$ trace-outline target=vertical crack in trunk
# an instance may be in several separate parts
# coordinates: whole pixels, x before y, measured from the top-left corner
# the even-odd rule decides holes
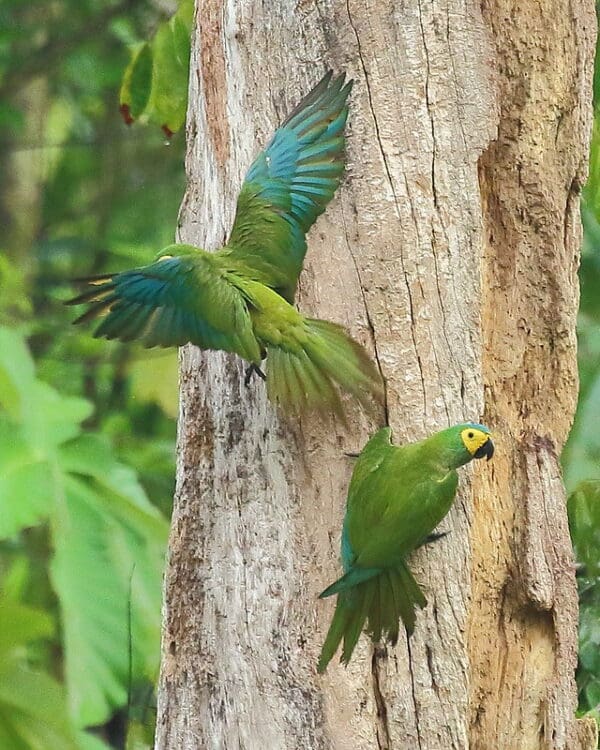
[[[345,217],[343,204],[341,210],[345,241],[357,278],[366,319],[368,325],[376,363],[383,383],[384,394],[383,403],[385,425],[389,425],[389,410],[387,390],[387,383],[381,361],[380,356],[375,328],[370,312],[365,290],[358,265],[349,239],[347,225]]]
[[[381,653],[380,647],[374,646],[372,655],[371,666],[373,693],[377,712],[377,717],[378,725],[376,733],[378,746],[378,750],[392,750],[391,740],[388,722],[388,712],[387,705],[380,686],[379,668],[378,663]]]
[[[383,145],[379,124],[374,107],[369,75],[364,58],[359,34],[351,14],[350,5],[350,0],[346,0],[346,8],[349,21],[356,40],[357,50],[364,76],[370,113],[372,117],[375,133],[386,175],[395,204],[397,219],[401,220],[401,212],[398,198],[394,184],[388,158]],[[425,370],[420,355],[414,325],[411,324],[411,333],[413,341],[414,352],[419,368],[423,398],[423,413],[427,414],[427,394],[425,384]],[[411,286],[410,281],[403,262],[403,272],[412,323],[415,320]],[[404,174],[407,192],[411,208],[412,219],[417,233],[419,224],[411,197],[406,174]]]
[[[421,732],[419,722],[419,704],[417,698],[415,687],[415,678],[412,666],[413,662],[412,654],[410,642],[410,639],[407,635],[407,651],[409,662],[409,668],[411,687],[411,691],[415,714],[415,728],[419,750],[422,750],[421,737]]]
[[[419,21],[422,37],[423,48],[426,65],[425,88],[425,101],[431,125],[432,148],[431,169],[431,181],[433,201],[436,210],[439,210],[438,198],[436,187],[435,167],[436,153],[436,143],[435,122],[431,108],[430,85],[430,55],[427,43],[427,38],[424,27],[421,0],[418,0],[418,11]]]

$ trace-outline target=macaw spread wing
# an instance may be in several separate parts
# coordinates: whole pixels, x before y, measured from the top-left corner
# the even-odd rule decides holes
[[[238,199],[236,216],[226,252],[242,264],[259,272],[261,280],[292,302],[306,250],[305,234],[326,207],[339,184],[344,167],[344,128],[348,113],[347,99],[353,82],[344,83],[344,74],[332,80],[331,70],[300,103],[276,132],[268,147],[258,156],[248,171]]]
[[[206,349],[219,349],[236,353],[250,361],[260,362],[260,348],[254,335],[247,301],[243,293],[219,266],[215,256],[195,250],[175,257],[167,255],[152,264],[137,269],[89,279],[90,288],[68,303],[73,304],[89,303],[90,307],[75,323],[102,316],[102,321],[95,332],[94,336],[127,341],[138,339],[146,347],[160,346],[165,347],[182,345],[189,342]],[[185,246],[175,246],[174,250],[181,253]]]

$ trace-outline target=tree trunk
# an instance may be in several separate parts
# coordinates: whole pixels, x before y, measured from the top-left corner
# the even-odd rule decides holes
[[[284,115],[330,66],[356,78],[349,117],[348,178],[310,236],[307,266],[301,278],[300,309],[345,324],[373,353],[387,382],[387,409],[371,424],[357,411],[348,429],[311,420],[286,422],[268,405],[262,382],[243,387],[243,365],[237,358],[187,347],[182,351],[178,478],[165,589],[163,648],[156,747],[162,750],[233,749],[533,750],[540,749],[590,750],[595,744],[593,725],[576,721],[577,594],[558,457],[571,423],[577,392],[575,345],[580,186],[584,180],[590,122],[595,18],[593,0],[515,0],[483,1],[289,0],[200,1],[192,54],[187,166],[190,185],[182,206],[180,239],[213,249],[225,240],[244,172]],[[460,495],[443,527],[452,533],[414,555],[412,563],[429,599],[410,642],[374,652],[364,636],[348,669],[333,663],[323,677],[316,675],[316,659],[334,606],[316,595],[339,574],[339,537],[351,465],[343,452],[360,450],[369,433],[388,419],[398,443],[419,438],[449,424],[482,417],[497,435],[497,453],[492,464],[462,471]]]

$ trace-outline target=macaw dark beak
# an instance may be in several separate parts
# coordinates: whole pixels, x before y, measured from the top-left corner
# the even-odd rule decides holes
[[[488,461],[493,457],[494,451],[494,445],[491,438],[488,438],[486,442],[474,453],[474,458],[479,459],[486,457]]]

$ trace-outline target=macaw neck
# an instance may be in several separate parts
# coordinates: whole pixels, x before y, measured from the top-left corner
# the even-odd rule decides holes
[[[456,469],[471,461],[473,457],[465,447],[455,429],[451,429],[442,431],[422,442],[422,448],[426,453],[428,459],[434,463],[439,469],[443,473]]]

